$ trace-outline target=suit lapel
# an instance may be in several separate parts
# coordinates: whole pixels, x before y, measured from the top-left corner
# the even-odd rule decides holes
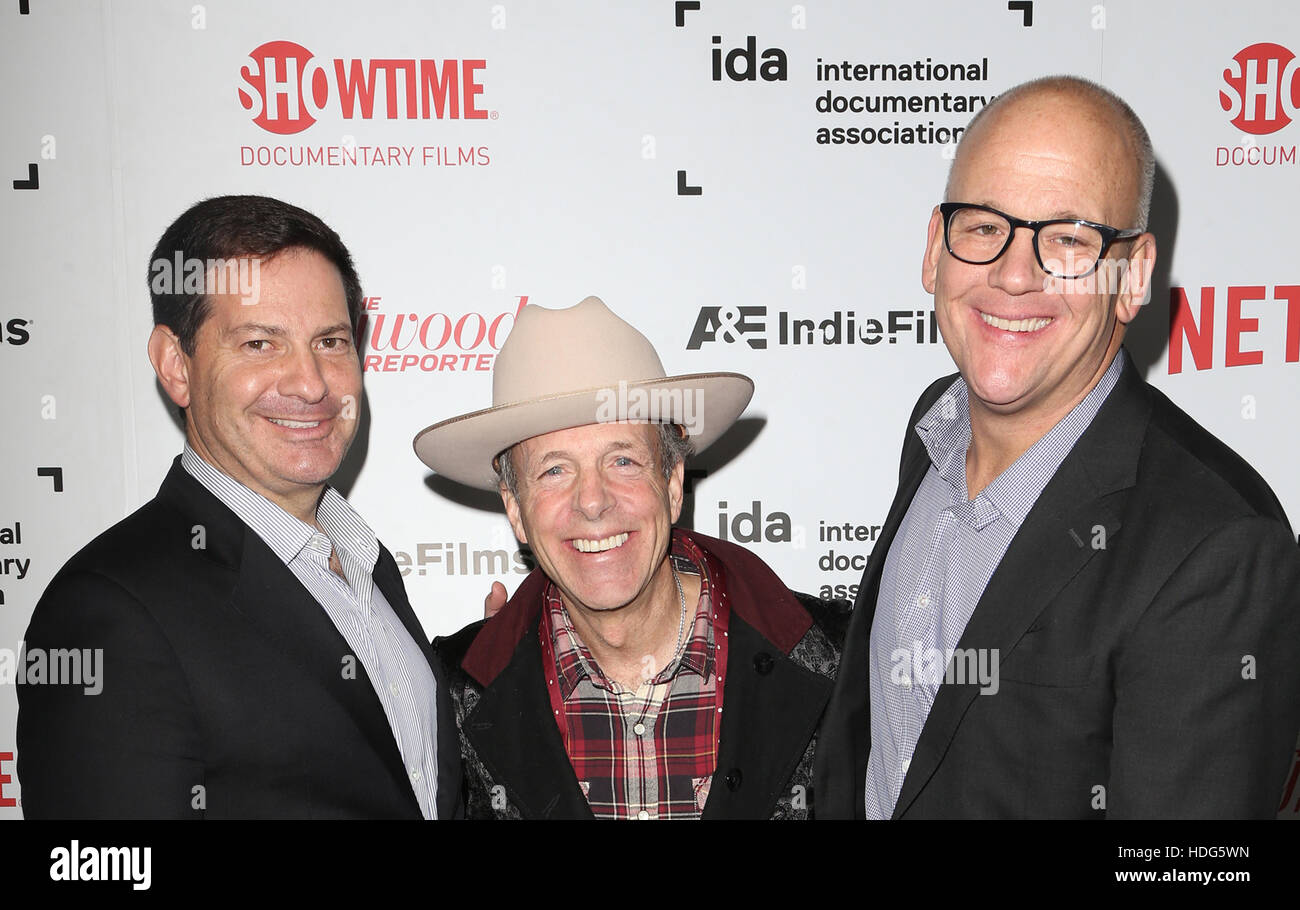
[[[399,570],[390,553],[381,543],[378,559],[373,571],[374,582],[410,635],[420,648],[432,667],[436,664],[428,637],[409,602]]]
[[[264,634],[277,649],[339,702],[389,769],[410,790],[402,759],[386,716],[363,664],[318,603],[256,533],[246,528],[239,580],[231,597],[231,605]]]
[[[536,626],[532,627],[521,639],[509,663],[483,691],[476,706],[462,723],[462,730],[494,780],[502,786],[525,818],[594,818],[565,751],[546,691]]]
[[[723,716],[718,762],[702,818],[767,818],[811,740],[830,694],[832,681],[801,667],[732,612],[728,637],[727,678],[724,683]],[[734,790],[727,783],[728,776],[738,770],[741,775]]]
[[[448,819],[456,816],[463,807],[459,806],[462,771],[459,754],[459,740],[454,721],[454,710],[439,660],[434,659],[431,643],[409,602],[399,570],[389,551],[381,543],[379,555],[373,574],[374,582],[421,650],[429,664],[435,680],[437,721],[436,742],[438,767],[437,812],[439,819]]]
[[[1149,399],[1141,393],[1142,381],[1126,358],[1122,375],[1090,426],[1046,486],[1016,534],[981,597],[958,643],[958,649],[991,649],[1004,661],[1037,617],[1100,550],[1092,544],[1101,527],[1108,547],[1119,532],[1126,491],[1136,482],[1136,464],[1150,411]],[[895,819],[905,813],[937,769],[965,713],[980,690],[979,683],[941,685],[921,733],[895,808]]]
[[[861,581],[836,678],[830,706],[819,737],[816,755],[816,811],[821,818],[862,818],[865,814],[865,774],[871,746],[870,731],[869,671],[870,637],[884,562],[904,516],[930,465],[925,449],[913,435],[908,435],[898,489]]]

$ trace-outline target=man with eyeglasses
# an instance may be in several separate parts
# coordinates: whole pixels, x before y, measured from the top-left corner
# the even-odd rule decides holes
[[[1275,815],[1300,721],[1300,556],[1284,511],[1266,483],[1249,465],[1143,380],[1122,348],[1125,331],[1147,298],[1157,243],[1146,227],[1155,165],[1150,139],[1133,110],[1108,90],[1074,77],[1053,77],[1016,86],[980,112],[961,139],[942,204],[932,212],[921,277],[960,375],[939,380],[923,393],[907,424],[897,495],[864,575],[817,754],[818,817],[1269,817]]]

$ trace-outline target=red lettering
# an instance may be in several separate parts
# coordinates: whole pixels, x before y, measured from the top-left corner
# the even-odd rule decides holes
[[[374,296],[372,297],[367,297],[363,298],[363,305],[365,310],[378,310],[380,302],[382,298],[378,296]]]
[[[420,333],[420,341],[424,348],[431,351],[441,349],[451,337],[452,329],[452,323],[447,315],[440,313],[433,313],[425,319],[421,326]],[[436,344],[430,345],[428,334],[429,329],[434,319],[441,319],[443,324],[442,335]]]
[[[463,66],[462,83],[464,92],[463,101],[464,119],[487,119],[487,112],[475,107],[475,97],[483,92],[483,87],[475,78],[474,72],[485,67],[486,61],[482,59],[462,60]]]
[[[478,355],[475,368],[476,371],[490,371],[492,367],[492,361],[494,354],[485,354]]]
[[[437,61],[425,59],[419,62],[422,100],[421,114],[424,119],[430,119],[430,99],[433,98],[433,107],[437,119],[443,119],[446,111],[448,99],[450,99],[450,117],[456,120],[459,116],[458,73],[455,60],[444,60],[442,66],[442,77],[439,81]]]
[[[418,317],[414,314],[397,314],[394,318],[389,347],[398,351],[404,351],[415,339],[418,335],[418,329],[405,344],[401,342],[401,330],[408,321],[414,324]],[[370,350],[382,350],[386,347],[382,342],[382,332],[387,314],[378,314],[375,318],[370,340]]]
[[[1300,360],[1300,285],[1275,287],[1275,300],[1285,300],[1287,304],[1287,311],[1285,337],[1285,362],[1291,363]]]
[[[419,363],[420,358],[419,355],[411,354],[402,356],[400,370],[403,371],[409,366],[413,366]]]
[[[1191,314],[1191,306],[1183,288],[1174,286],[1171,290],[1170,315],[1170,333],[1168,363],[1169,375],[1177,374],[1182,371],[1183,343],[1185,338],[1197,371],[1211,368],[1213,363],[1214,307],[1214,287],[1201,287],[1200,320],[1198,324]]]
[[[370,371],[381,371],[381,363],[383,358],[379,355],[366,355],[364,361],[363,372]]]
[[[511,318],[513,323],[528,301],[528,295],[520,295],[517,309],[513,314],[508,311],[504,312],[496,317],[491,324],[488,334],[488,339],[490,346],[499,351],[502,343],[497,338],[497,333],[503,320],[507,317]]]
[[[442,360],[439,369],[450,370],[454,371],[457,357],[453,354],[447,354],[442,356]]]
[[[404,73],[404,83],[406,91],[407,117],[414,118],[416,114],[416,65],[414,60],[384,59],[373,61],[372,65],[384,71],[388,119],[398,119],[397,88],[397,73]]]
[[[335,59],[335,69],[342,112],[345,119],[352,119],[354,115],[354,103],[359,97],[362,119],[372,119],[374,94],[376,84],[375,75],[377,61],[370,61],[368,76],[363,72],[363,61],[356,59],[350,60],[349,71],[345,74],[343,59]]]
[[[1254,333],[1258,331],[1258,319],[1243,317],[1241,313],[1241,305],[1244,300],[1264,300],[1265,288],[1261,286],[1229,286],[1227,301],[1225,365],[1229,367],[1243,365],[1256,365],[1262,363],[1262,351],[1240,351],[1241,336],[1244,333]]]
[[[487,332],[487,325],[483,316],[476,312],[470,312],[462,316],[455,326],[455,341],[462,350],[471,350],[475,348],[481,343]],[[464,338],[464,330],[467,323],[472,317],[478,320],[478,327],[472,343],[466,344]]]
[[[383,371],[397,371],[398,367],[397,366],[398,356],[394,354],[395,355],[387,355],[384,359]]]
[[[17,807],[16,798],[12,797],[4,797],[3,792],[4,788],[4,784],[12,781],[12,775],[3,772],[3,764],[7,761],[12,762],[14,757],[13,752],[0,752],[0,807]]]

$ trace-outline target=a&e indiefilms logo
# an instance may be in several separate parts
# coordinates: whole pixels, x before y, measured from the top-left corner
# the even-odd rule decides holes
[[[781,309],[770,320],[767,307],[761,305],[701,306],[686,347],[696,351],[707,343],[735,343],[742,340],[753,350],[766,350],[770,342],[780,346],[822,346],[896,344],[901,340],[921,344],[936,344],[940,339],[935,311],[891,310],[877,316],[863,316],[852,310],[835,310],[826,318],[804,318]]]

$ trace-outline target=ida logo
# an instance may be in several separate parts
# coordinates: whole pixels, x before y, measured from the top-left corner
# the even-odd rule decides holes
[[[486,67],[485,59],[334,59],[323,64],[306,48],[292,41],[276,40],[255,47],[239,74],[244,84],[238,90],[239,101],[260,128],[279,135],[296,134],[310,127],[325,110],[336,110],[345,119],[489,119],[489,112],[477,105],[483,90],[480,71]]]
[[[1238,52],[1223,73],[1224,88],[1219,93],[1220,104],[1234,126],[1245,132],[1257,135],[1271,134],[1286,127],[1295,116],[1300,105],[1300,83],[1296,80],[1300,72],[1300,60],[1287,48],[1274,43],[1265,42],[1251,45]]]

